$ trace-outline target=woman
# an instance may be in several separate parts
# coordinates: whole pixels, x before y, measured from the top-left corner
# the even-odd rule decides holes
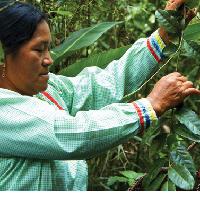
[[[86,68],[77,77],[71,78],[55,75],[48,72],[48,66],[53,63],[48,50],[51,39],[50,31],[45,15],[31,5],[17,2],[11,5],[1,4],[0,21],[0,38],[5,54],[5,64],[1,67],[0,76],[0,155],[0,190],[87,190],[87,166],[84,160],[126,141],[146,128],[168,109],[177,105],[183,101],[186,96],[193,94],[200,94],[185,77],[178,73],[173,73],[162,78],[156,85],[148,97],[131,103],[118,103],[124,95],[137,88],[158,68],[157,62],[162,59],[162,50],[168,42],[169,38],[163,29],[159,29],[148,38],[137,41],[125,54],[120,60],[111,62],[106,69],[102,70],[96,67]],[[184,0],[176,0],[167,7],[173,10],[183,4]],[[154,43],[160,48],[155,48]]]

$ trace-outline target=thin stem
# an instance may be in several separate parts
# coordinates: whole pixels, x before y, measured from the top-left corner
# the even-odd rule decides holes
[[[125,96],[122,100],[122,102],[126,102],[130,101],[135,93],[142,89],[144,85],[145,85],[150,81],[164,68],[177,54],[180,50],[182,46],[183,38],[183,33],[182,33],[180,41],[178,48],[174,54],[172,54],[172,56],[168,59],[166,63],[161,66],[156,73],[153,74],[145,83],[140,86],[137,90],[130,94]]]

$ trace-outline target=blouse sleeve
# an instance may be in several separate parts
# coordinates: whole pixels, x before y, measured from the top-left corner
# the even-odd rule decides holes
[[[150,104],[145,98],[132,103],[115,103],[98,110],[82,111],[78,112],[76,116],[72,116],[63,110],[59,110],[45,102],[33,97],[22,96],[14,92],[5,90],[0,92],[0,114],[1,118],[0,123],[0,147],[0,157],[19,157],[31,159],[44,159],[61,160],[86,159],[126,141],[149,126],[153,122],[157,120],[156,116]]]
[[[50,85],[52,85],[62,92],[65,103],[68,109],[70,114],[74,116],[78,111],[88,110],[93,109],[100,109],[112,103],[116,103],[120,101],[125,95],[130,93],[138,89],[158,68],[158,63],[162,60],[163,56],[162,52],[165,45],[161,39],[157,30],[149,38],[145,39],[141,39],[136,42],[125,54],[121,59],[111,62],[105,69],[101,69],[95,66],[86,68],[79,74],[75,77],[68,77],[57,75],[51,74]],[[49,91],[50,93],[53,91]]]

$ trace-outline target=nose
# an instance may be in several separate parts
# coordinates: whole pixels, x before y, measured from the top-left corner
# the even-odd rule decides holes
[[[47,67],[53,63],[53,61],[51,57],[49,51],[43,60],[42,66],[43,64],[43,66],[47,66]]]

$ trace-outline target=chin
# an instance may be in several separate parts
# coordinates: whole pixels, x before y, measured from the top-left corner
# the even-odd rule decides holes
[[[46,91],[48,87],[48,84],[44,85],[42,87],[34,88],[32,91],[32,95],[37,95],[38,93]]]

